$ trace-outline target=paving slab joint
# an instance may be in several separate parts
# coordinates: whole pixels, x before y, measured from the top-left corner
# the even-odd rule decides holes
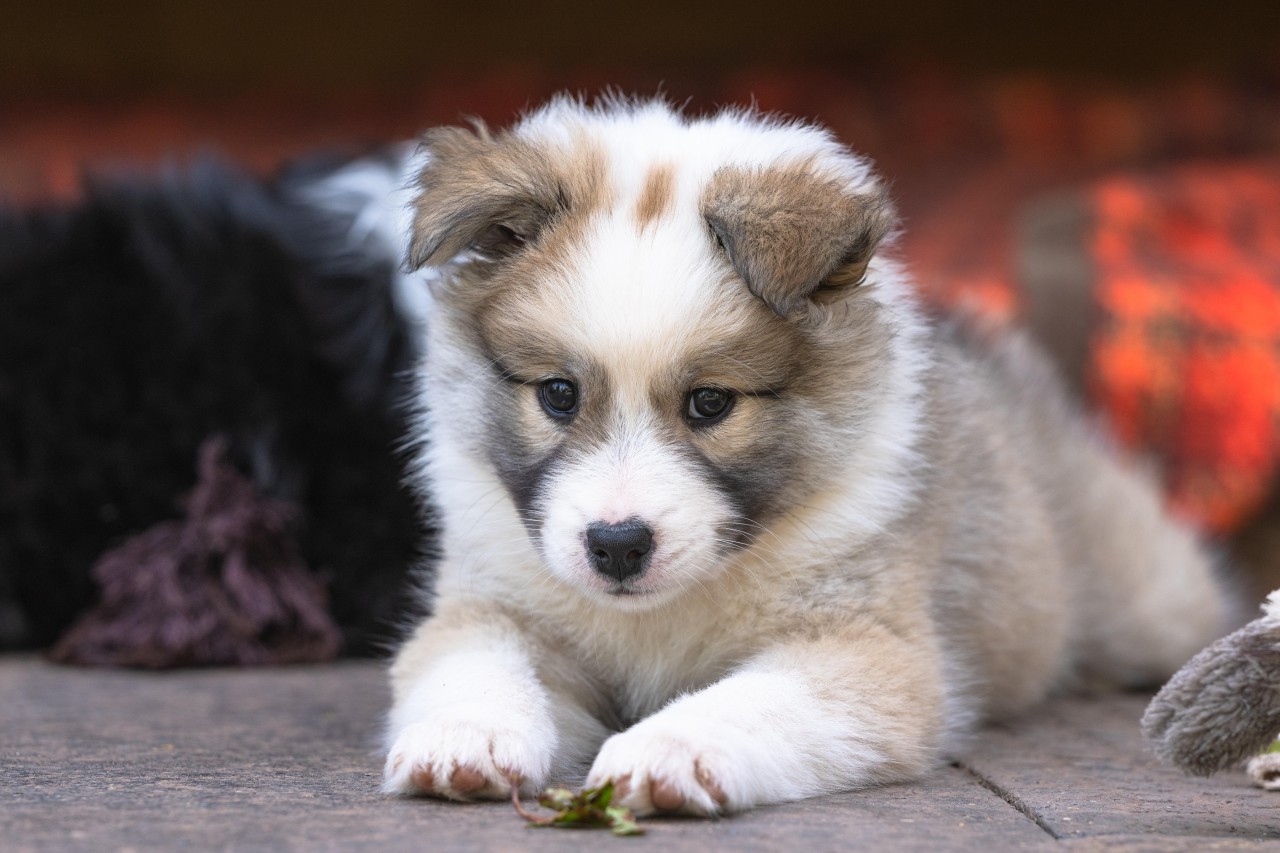
[[[1055,840],[1061,840],[1061,836],[1052,827],[1040,812],[1016,794],[981,773],[974,768],[961,761],[953,761],[952,765],[973,777],[978,783],[1004,801],[1034,823]]]

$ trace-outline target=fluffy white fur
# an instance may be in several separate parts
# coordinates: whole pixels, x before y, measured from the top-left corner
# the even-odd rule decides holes
[[[300,197],[320,210],[329,212],[332,221],[349,223],[340,241],[344,247],[363,256],[396,258],[397,268],[402,257],[411,222],[409,207],[414,194],[409,180],[423,165],[423,157],[410,146],[399,146],[382,158],[354,160],[321,179],[303,186],[297,191]],[[430,312],[430,290],[424,284],[431,271],[422,270],[409,272],[399,269],[393,284],[393,293],[400,315],[418,327],[419,332],[425,333],[425,324]]]

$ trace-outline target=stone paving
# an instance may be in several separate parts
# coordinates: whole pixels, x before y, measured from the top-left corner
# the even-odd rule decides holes
[[[682,819],[646,820],[644,837],[616,839],[604,832],[528,828],[507,804],[462,805],[387,797],[378,792],[377,722],[387,699],[382,667],[368,662],[269,670],[144,673],[60,669],[28,657],[0,658],[0,850],[311,850],[498,851],[603,849],[791,851],[854,850],[1117,850],[1121,851],[1280,850],[1280,796],[1251,787],[1240,772],[1196,780],[1157,765],[1144,748],[1136,726],[1147,697],[1131,695],[1053,701],[1017,725],[983,730],[956,759],[924,782],[825,797],[713,821]]]

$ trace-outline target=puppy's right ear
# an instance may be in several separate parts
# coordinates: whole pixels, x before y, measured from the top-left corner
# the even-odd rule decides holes
[[[477,123],[474,130],[457,127],[430,129],[420,141],[427,162],[417,178],[419,192],[413,204],[414,218],[406,265],[412,271],[428,265],[440,266],[469,250],[486,259],[496,259],[519,249],[524,243],[533,240],[564,201],[557,179],[545,157],[526,143],[508,136],[493,138],[482,124]]]

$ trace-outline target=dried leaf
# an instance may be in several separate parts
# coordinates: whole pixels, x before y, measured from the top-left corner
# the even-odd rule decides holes
[[[588,788],[576,793],[564,787],[546,789],[536,798],[540,805],[555,812],[548,815],[540,815],[526,809],[520,801],[519,792],[519,777],[512,779],[512,802],[515,810],[534,827],[554,826],[582,828],[609,828],[615,836],[638,835],[644,832],[629,809],[619,806],[613,806],[614,784],[609,780],[597,788]]]
[[[604,810],[611,821],[611,831],[616,835],[626,835],[643,834],[644,830],[640,827],[631,811],[624,807],[610,806]]]

